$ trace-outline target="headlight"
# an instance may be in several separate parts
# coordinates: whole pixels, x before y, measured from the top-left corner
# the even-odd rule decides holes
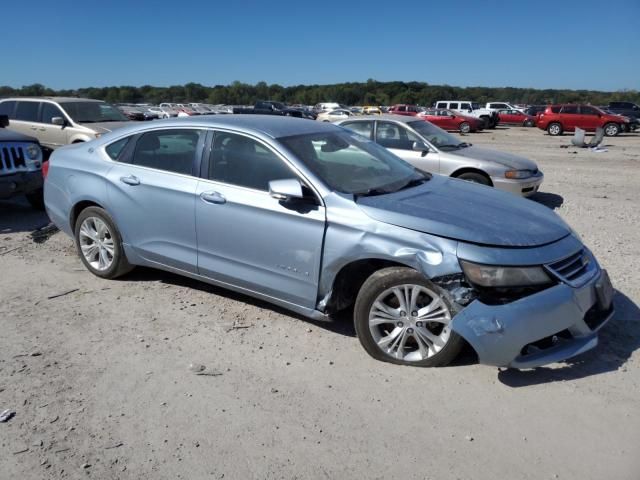
[[[505,172],[505,177],[511,179],[521,179],[528,178],[532,176],[532,174],[531,170],[510,170]]]
[[[552,281],[542,267],[537,266],[533,267],[506,267],[476,264],[460,259],[460,264],[465,274],[470,282],[476,285],[486,287],[521,287],[548,284]]]
[[[31,160],[35,160],[39,158],[41,154],[41,150],[40,149],[37,145],[33,144],[30,144],[26,149],[27,157]]]

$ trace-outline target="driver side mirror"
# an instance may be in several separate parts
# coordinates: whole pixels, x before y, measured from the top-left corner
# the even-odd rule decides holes
[[[293,199],[302,199],[303,197],[302,185],[298,179],[291,178],[291,179],[275,180],[269,181],[269,193],[271,197],[280,201],[289,201]]]
[[[52,117],[51,119],[51,123],[55,125],[61,126],[65,126],[66,124],[66,122],[64,118],[62,117]]]
[[[412,146],[412,150],[422,152],[422,157],[426,156],[429,152],[429,148],[424,142],[416,141],[414,141]]]

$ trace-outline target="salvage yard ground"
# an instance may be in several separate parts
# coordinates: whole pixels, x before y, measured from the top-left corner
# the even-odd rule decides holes
[[[47,222],[46,215],[32,211],[25,202],[0,202],[0,410],[13,409],[17,415],[0,426],[0,479],[65,478],[182,479],[316,479],[595,479],[638,480],[640,469],[640,134],[625,134],[604,140],[605,153],[570,147],[570,136],[550,137],[537,130],[514,127],[464,136],[464,140],[536,159],[547,178],[534,199],[557,211],[578,233],[608,271],[617,290],[615,319],[602,331],[598,348],[569,362],[529,371],[512,371],[477,365],[470,351],[454,366],[435,370],[401,367],[372,360],[361,348],[348,321],[317,325],[265,303],[163,272],[140,269],[115,282],[91,276],[76,255],[71,239],[62,234],[30,236]]]

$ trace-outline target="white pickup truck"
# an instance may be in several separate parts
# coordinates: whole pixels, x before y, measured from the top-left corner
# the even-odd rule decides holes
[[[485,108],[481,108],[478,103],[476,103],[469,101],[461,101],[437,101],[434,108],[441,109],[449,109],[463,114],[472,116],[484,120],[485,128],[495,128],[498,122],[497,110],[490,110]]]

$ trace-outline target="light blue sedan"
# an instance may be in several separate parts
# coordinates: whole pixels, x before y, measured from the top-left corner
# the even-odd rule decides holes
[[[613,314],[611,282],[590,251],[557,215],[543,206],[488,187],[420,171],[367,138],[335,125],[275,116],[231,115],[206,118],[165,120],[122,128],[91,142],[60,148],[52,155],[45,183],[46,210],[56,226],[74,238],[79,255],[89,272],[104,278],[115,278],[140,265],[166,270],[255,296],[316,320],[328,320],[335,312],[352,307],[357,334],[365,350],[376,359],[402,364],[437,367],[453,361],[466,340],[485,364],[526,368],[566,359],[596,346],[598,331]]]

